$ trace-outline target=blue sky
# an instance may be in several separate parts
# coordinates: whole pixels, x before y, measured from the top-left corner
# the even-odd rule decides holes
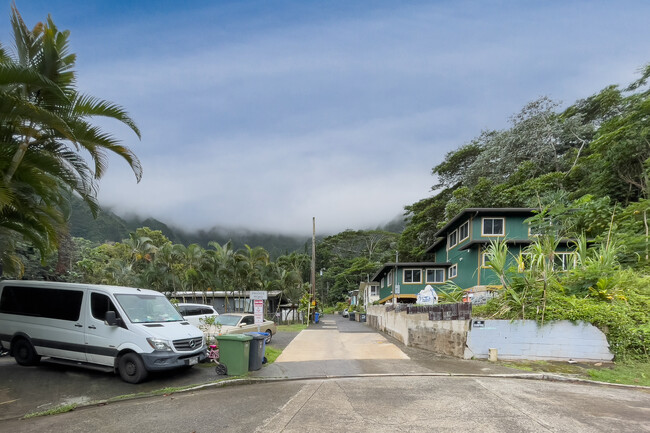
[[[545,95],[566,105],[593,94],[609,84],[628,84],[650,59],[648,48],[650,1],[543,1],[356,1],[65,1],[15,0],[18,8],[29,27],[51,14],[59,29],[70,29],[72,50],[77,53],[78,86],[83,92],[122,104],[143,131],[141,142],[122,126],[101,123],[132,148],[144,164],[144,177],[139,184],[124,163],[114,158],[100,184],[99,201],[121,214],[136,213],[189,229],[219,226],[301,234],[311,233],[311,218],[316,216],[318,232],[333,233],[346,229],[374,228],[401,214],[404,206],[431,195],[431,168],[442,161],[445,154],[479,135],[481,130],[507,128],[509,118],[530,101]],[[10,2],[6,2],[0,25],[2,44],[10,44]]]

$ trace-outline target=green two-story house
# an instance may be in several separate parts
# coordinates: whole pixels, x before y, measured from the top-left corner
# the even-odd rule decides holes
[[[426,254],[433,259],[427,262],[399,263],[387,263],[373,276],[372,281],[379,282],[380,304],[396,298],[399,302],[414,302],[418,294],[428,283],[435,288],[451,281],[469,292],[481,292],[500,285],[499,279],[487,264],[486,250],[492,240],[505,239],[510,251],[512,261],[526,247],[533,242],[530,227],[526,220],[534,215],[535,208],[467,208],[457,215],[435,234],[436,241],[427,249]],[[565,268],[569,266],[570,254],[567,250],[567,241],[563,241],[556,255],[557,264]]]

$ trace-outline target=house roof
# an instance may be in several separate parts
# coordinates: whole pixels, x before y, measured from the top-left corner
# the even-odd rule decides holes
[[[434,234],[434,238],[438,238],[426,251],[426,253],[430,253],[436,247],[445,240],[445,235],[448,230],[470,214],[481,215],[532,215],[534,211],[540,210],[536,208],[466,208],[449,221],[449,222]]]
[[[397,263],[385,263],[374,275],[371,279],[371,281],[379,281],[383,275],[394,269],[396,267],[400,268],[421,267],[448,267],[452,265],[451,263],[447,262],[399,262]]]

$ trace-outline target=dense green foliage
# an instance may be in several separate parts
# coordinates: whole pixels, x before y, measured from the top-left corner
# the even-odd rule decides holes
[[[433,241],[435,232],[461,210],[470,207],[532,207],[542,209],[530,222],[541,237],[519,257],[510,257],[504,243],[494,242],[489,250],[490,265],[501,279],[502,295],[482,307],[475,307],[475,314],[498,318],[548,320],[560,319],[581,320],[593,323],[605,332],[617,359],[648,358],[650,349],[650,281],[646,276],[650,268],[649,250],[650,176],[650,92],[647,81],[650,74],[650,64],[642,72],[641,78],[623,89],[613,85],[559,112],[557,104],[545,98],[530,103],[511,119],[511,128],[500,131],[484,131],[475,139],[446,155],[445,160],[432,169],[438,182],[433,188],[437,193],[406,208],[408,222],[399,242],[400,257],[416,260],[427,259],[423,253]],[[556,252],[559,239],[575,239],[575,253],[563,264]]]
[[[587,195],[601,201],[602,206],[626,208],[648,197],[650,169],[650,126],[647,118],[650,113],[650,91],[646,85],[650,70],[648,65],[639,80],[624,89],[612,85],[592,96],[577,102],[561,112],[557,111],[558,105],[547,98],[542,98],[527,105],[511,119],[511,128],[499,131],[485,131],[468,143],[447,154],[443,162],[432,168],[438,182],[432,187],[437,192],[432,196],[406,207],[407,224],[399,244],[400,256],[407,260],[423,259],[423,253],[433,241],[433,233],[461,210],[468,207],[540,207],[551,203],[567,205]],[[637,206],[636,211],[643,212],[642,206]]]
[[[222,244],[211,242],[209,248],[205,249],[195,243],[187,246],[170,242],[162,232],[145,227],[138,229],[121,242],[97,245],[80,238],[74,238],[77,254],[69,271],[65,276],[66,280],[90,283],[143,287],[167,293],[180,291],[193,292],[198,296],[209,291],[237,292],[255,290],[280,290],[285,301],[297,304],[310,286],[305,283],[309,274],[310,258],[303,254],[293,253],[278,257],[274,263],[266,250],[260,247],[252,248],[248,246],[235,251],[230,242]]]
[[[369,280],[381,264],[392,258],[400,235],[382,230],[358,231],[347,230],[336,235],[327,237],[317,244],[316,253],[316,269],[320,270],[321,276],[317,281],[318,289],[322,299],[329,303],[333,303],[345,299],[350,291],[358,289],[360,282]]]

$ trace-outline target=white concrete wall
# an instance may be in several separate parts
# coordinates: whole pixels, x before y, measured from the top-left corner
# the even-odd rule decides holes
[[[556,321],[545,323],[543,327],[531,320],[522,321],[492,320],[483,320],[483,327],[477,327],[474,319],[467,338],[467,345],[464,358],[488,359],[488,349],[497,348],[499,359],[508,360],[567,360],[572,359],[578,361],[609,361],[613,359],[605,334],[593,325],[584,322],[574,323],[567,321]]]
[[[484,327],[478,327],[473,323],[477,320],[428,321],[428,314],[415,314],[409,315],[405,312],[385,312],[385,306],[369,306],[367,313],[367,324],[390,335],[407,345],[419,347],[439,353],[466,358],[487,359],[489,348],[497,348],[499,360],[567,360],[572,359],[578,361],[609,361],[613,359],[605,334],[593,325],[582,322],[575,324],[568,321],[547,322],[542,328],[534,321],[482,320]]]

